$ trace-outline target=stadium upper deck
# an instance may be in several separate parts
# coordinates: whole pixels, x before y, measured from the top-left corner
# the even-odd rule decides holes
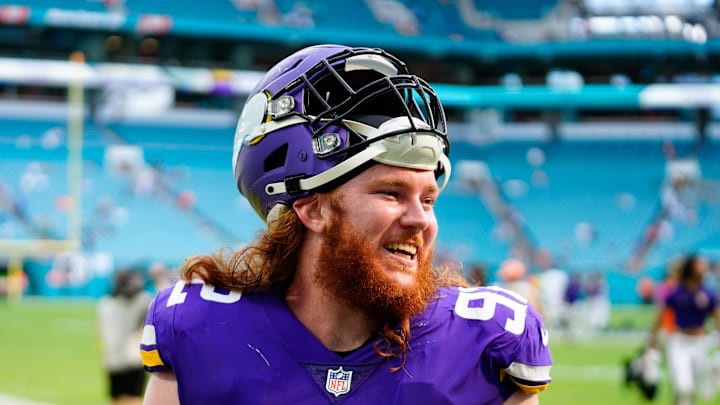
[[[214,66],[262,70],[299,46],[323,42],[379,46],[400,54],[431,80],[469,84],[497,83],[499,77],[508,72],[518,72],[531,83],[543,77],[552,66],[580,70],[588,80],[606,81],[614,73],[627,73],[634,82],[651,82],[659,76],[683,71],[712,70],[720,52],[716,6],[710,1],[663,1],[606,2],[562,0],[530,0],[499,2],[481,0],[423,1],[393,0],[368,0],[355,2],[272,0],[257,1],[251,0],[173,1],[171,7],[159,0],[27,0],[0,5],[0,55],[63,58],[79,48],[93,61],[113,61]]]
[[[592,2],[544,1],[507,2],[514,10],[497,9],[504,3],[475,0],[330,2],[213,0],[201,2],[178,0],[168,10],[160,0],[63,1],[32,0],[0,6],[0,133],[2,192],[21,204],[0,209],[0,235],[7,239],[64,238],[68,219],[66,140],[62,135],[67,125],[66,86],[76,72],[63,64],[53,64],[79,48],[88,57],[81,74],[87,88],[83,183],[84,246],[87,252],[112,252],[118,261],[136,261],[154,257],[177,263],[190,253],[212,251],[219,245],[247,242],[261,225],[234,192],[227,163],[237,106],[258,77],[256,72],[304,43],[328,41],[382,46],[402,55],[418,73],[432,80],[449,111],[454,145],[452,160],[484,163],[497,194],[491,198],[466,189],[457,177],[437,207],[443,224],[442,246],[465,262],[482,261],[492,265],[515,252],[517,242],[509,230],[515,225],[532,250],[549,251],[569,269],[619,269],[644,245],[647,266],[657,270],[679,251],[718,246],[718,198],[706,194],[688,202],[696,217],[659,228],[661,193],[666,180],[665,144],[691,149],[706,139],[695,155],[707,180],[720,178],[717,161],[720,130],[716,111],[720,95],[713,78],[720,43],[713,28],[714,7],[668,16],[657,10],[654,20],[633,16],[646,33],[603,32],[594,17],[621,18],[621,12],[591,9]],[[140,153],[135,172],[117,177],[105,152],[120,144]],[[162,180],[148,193],[147,176]],[[646,246],[648,234],[661,235]],[[662,34],[650,31],[661,21]],[[528,157],[544,155],[544,164]],[[501,212],[512,212],[510,224]],[[579,32],[577,23],[589,24]]]

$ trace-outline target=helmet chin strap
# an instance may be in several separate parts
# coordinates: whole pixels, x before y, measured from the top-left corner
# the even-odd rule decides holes
[[[347,173],[355,168],[371,159],[380,155],[387,150],[382,142],[376,142],[361,152],[348,159],[321,174],[297,181],[301,191],[309,191],[319,187]],[[265,221],[269,229],[272,229],[277,223],[284,212],[291,209],[283,203],[276,203],[268,213]],[[437,157],[444,169],[443,180],[439,187],[440,192],[445,188],[449,180],[451,172],[451,165],[447,156],[442,153]],[[269,195],[273,195],[285,193],[287,188],[285,182],[270,183],[266,187],[266,191]],[[397,166],[413,168],[411,166],[405,166],[382,161],[381,163]]]
[[[293,187],[299,192],[308,191],[318,188],[336,179],[377,156],[386,151],[386,148],[379,142],[370,144],[367,148],[328,170],[317,175],[311,177],[299,179]],[[287,185],[289,180],[267,184],[264,191],[269,195],[283,194],[289,191]]]
[[[265,191],[269,196],[288,193],[290,188],[294,194],[316,189],[346,174],[372,159],[384,164],[393,166],[424,170],[436,170],[438,161],[442,166],[444,171],[443,180],[439,187],[441,191],[447,185],[451,172],[451,165],[449,159],[442,151],[436,135],[425,133],[404,133],[372,143],[365,149],[333,167],[317,175],[306,178],[286,179],[280,182],[266,184]],[[432,167],[429,163],[430,158],[433,162]]]

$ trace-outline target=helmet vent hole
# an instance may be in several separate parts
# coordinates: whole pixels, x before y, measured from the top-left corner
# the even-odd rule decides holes
[[[284,144],[271,153],[264,161],[264,171],[267,172],[271,171],[277,168],[285,166],[288,148],[288,144]]]

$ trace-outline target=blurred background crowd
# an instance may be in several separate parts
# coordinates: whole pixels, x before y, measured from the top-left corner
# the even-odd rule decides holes
[[[437,91],[448,116],[454,174],[435,208],[440,224],[436,264],[460,269],[472,285],[504,285],[533,301],[553,330],[573,342],[595,332],[637,327],[633,322],[610,324],[614,308],[626,306],[654,307],[677,283],[677,265],[690,254],[708,259],[705,285],[720,293],[720,11],[715,0],[351,0],[173,0],[20,0],[0,5],[0,296],[13,303],[71,298],[97,303],[98,336],[109,339],[98,353],[109,373],[125,368],[125,346],[136,341],[138,314],[154,292],[178,280],[177,267],[189,256],[247,244],[264,226],[236,189],[231,167],[234,128],[245,98],[266,69],[302,46],[321,43],[382,47],[406,61],[413,72],[427,79]],[[558,352],[558,385],[578,377],[584,393],[588,384],[572,366],[574,356]],[[33,386],[24,388],[7,374],[0,378],[18,393],[38,391]],[[30,332],[18,331],[19,341],[29,340]],[[581,354],[603,353],[601,345]],[[68,402],[83,403],[71,392]]]
[[[501,283],[509,259],[538,287],[558,269],[567,280],[549,290],[560,291],[571,302],[603,297],[607,305],[649,302],[672,260],[697,251],[711,259],[711,279],[717,280],[720,252],[720,78],[715,71],[720,54],[719,8],[712,0],[622,1],[596,0],[527,0],[507,2],[476,0],[361,0],[351,2],[271,0],[174,1],[171,7],[158,0],[30,0],[0,5],[0,292],[10,296],[103,296],[118,268],[134,267],[146,274],[148,289],[160,266],[169,274],[190,255],[248,243],[263,226],[236,191],[230,166],[234,128],[240,107],[264,69],[301,46],[319,42],[382,47],[398,55],[437,89],[449,116],[455,174],[436,208],[441,225],[439,262],[461,268],[470,279],[480,267],[487,283]]]

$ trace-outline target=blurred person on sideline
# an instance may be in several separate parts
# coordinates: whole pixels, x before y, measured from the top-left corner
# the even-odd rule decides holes
[[[145,367],[152,372],[145,396],[145,404],[326,404],[340,401],[345,404],[538,404],[538,393],[550,383],[551,356],[542,319],[526,300],[498,287],[466,287],[460,272],[432,266],[438,226],[433,207],[450,176],[449,146],[443,109],[433,89],[422,79],[410,73],[403,62],[383,50],[320,44],[299,50],[271,68],[248,97],[236,130],[233,166],[238,187],[268,226],[256,241],[236,251],[222,250],[214,254],[193,256],[182,265],[182,280],[157,295],[149,310],[141,347]]]
[[[137,348],[140,342],[143,324],[152,296],[144,290],[145,282],[145,276],[139,270],[119,270],[114,277],[111,294],[100,298],[97,305],[97,325],[102,354],[103,362],[108,377],[109,393],[113,404],[138,404],[142,402],[142,397],[147,375]]]
[[[542,304],[544,320],[548,328],[552,330],[560,327],[565,316],[565,303],[564,296],[569,280],[567,273],[557,267],[551,266],[540,271],[537,276],[540,299]]]
[[[563,295],[564,299],[564,317],[563,324],[565,332],[570,339],[578,339],[582,333],[585,321],[584,317],[582,304],[585,298],[583,284],[583,279],[582,274],[578,272],[571,273]]]
[[[152,282],[155,291],[158,292],[170,287],[173,283],[177,281],[177,278],[174,274],[173,270],[163,261],[153,261],[148,268],[148,274]]]
[[[625,379],[627,386],[635,383],[646,399],[653,400],[658,393],[662,374],[662,356],[660,348],[665,346],[666,339],[675,329],[675,323],[674,312],[671,307],[665,305],[665,300],[678,286],[679,274],[684,261],[683,256],[671,260],[668,264],[665,277],[661,282],[656,284],[648,277],[641,278],[638,284],[642,289],[643,304],[652,303],[657,305],[659,317],[659,328],[657,332],[656,343],[651,346],[645,345],[638,353],[626,360],[624,366]]]
[[[660,318],[660,328],[658,338],[659,346],[663,345],[665,340],[675,329],[675,315],[672,307],[665,305],[667,299],[678,287],[680,275],[685,259],[684,257],[678,257],[670,261],[667,267],[666,276],[654,289],[654,303],[658,306]]]
[[[636,287],[636,292],[641,304],[646,305],[656,305],[656,297],[657,289],[656,282],[649,276],[642,276],[637,280]]]
[[[608,284],[605,278],[605,274],[600,270],[594,270],[589,273],[585,282],[584,291],[587,298],[587,323],[591,331],[598,332],[606,329],[610,320],[611,310],[611,304],[609,296],[609,289]]]
[[[708,318],[712,317],[716,328],[720,329],[720,307],[716,293],[704,284],[704,279],[708,269],[708,260],[702,256],[691,254],[684,258],[679,267],[678,286],[668,294],[650,331],[647,347],[657,350],[660,332],[662,328],[664,308],[670,308],[674,314],[674,331],[666,337],[665,348],[671,384],[674,392],[674,404],[679,405],[695,404],[698,394],[713,395],[708,383],[710,340],[705,326]]]
[[[487,269],[484,265],[479,263],[475,263],[469,267],[468,272],[467,281],[470,286],[485,286],[488,284],[487,279],[488,278]]]
[[[538,287],[531,281],[527,271],[527,265],[521,260],[514,258],[509,258],[502,262],[498,270],[498,277],[501,281],[500,286],[516,293],[528,300],[531,305],[541,314],[543,314],[542,304]]]

